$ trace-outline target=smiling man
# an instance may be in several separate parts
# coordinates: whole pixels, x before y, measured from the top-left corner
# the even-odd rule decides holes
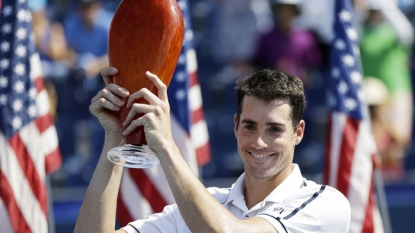
[[[118,73],[115,68],[107,68],[101,74],[108,85],[92,99],[90,110],[100,121],[106,132],[104,148],[80,212],[74,232],[114,232],[117,195],[121,177],[122,167],[110,163],[106,157],[108,150],[119,145],[122,140],[121,131],[125,136],[139,126],[144,126],[148,144],[158,157],[176,201],[176,204],[167,206],[162,212],[131,223],[117,231],[130,233],[167,232],[204,232],[208,233],[215,232],[255,233],[260,232],[335,232],[348,233],[351,214],[349,202],[339,191],[328,186],[317,184],[302,177],[299,167],[293,161],[295,146],[300,143],[304,135],[305,125],[302,116],[306,105],[302,82],[294,75],[268,69],[257,72],[237,81],[236,86],[237,112],[234,117],[234,130],[237,141],[239,154],[244,164],[244,172],[231,188],[205,188],[187,165],[172,139],[166,86],[155,75],[148,72],[147,76],[158,88],[158,96],[144,89],[130,95],[125,89],[114,84],[108,84],[109,77]],[[121,124],[113,115],[125,104],[130,108],[130,115],[124,123],[127,127],[123,132]],[[133,102],[140,98],[146,99],[149,104],[137,104]],[[144,112],[144,116],[134,120],[133,115]],[[127,103],[121,100],[128,97]]]

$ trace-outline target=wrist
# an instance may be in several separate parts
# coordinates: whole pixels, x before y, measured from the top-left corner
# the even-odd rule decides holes
[[[121,133],[122,132],[110,132],[106,131],[105,134],[105,144],[112,144],[110,145],[114,147],[116,146],[120,146],[124,144],[124,138]]]
[[[178,148],[174,142],[167,142],[165,143],[160,143],[156,148],[152,149],[159,159],[169,158],[173,159],[173,157],[177,156],[181,156],[180,152]]]

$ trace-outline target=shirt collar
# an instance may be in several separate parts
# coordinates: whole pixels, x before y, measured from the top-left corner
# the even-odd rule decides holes
[[[288,177],[269,194],[265,199],[266,202],[270,201],[271,202],[277,202],[275,203],[281,202],[291,195],[292,193],[297,191],[302,187],[304,186],[305,182],[305,180],[302,175],[298,165],[293,163],[292,167],[292,171]]]
[[[279,185],[266,197],[264,201],[281,202],[304,185],[304,179],[299,168],[298,164],[292,164],[292,171],[288,177]],[[244,203],[246,209],[244,193],[245,185],[245,173],[243,173],[232,186],[228,198],[224,204],[228,204],[228,203],[232,202],[240,208],[241,208],[240,204]]]
[[[235,202],[240,200],[241,198],[244,202],[245,199],[244,197],[245,183],[245,173],[242,173],[241,175],[233,185],[232,185],[228,198],[224,204],[227,204],[231,202]]]

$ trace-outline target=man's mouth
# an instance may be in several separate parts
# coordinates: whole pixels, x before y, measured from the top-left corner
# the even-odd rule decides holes
[[[250,155],[255,158],[260,159],[264,158],[275,155],[273,154],[257,154],[250,152],[249,153]]]

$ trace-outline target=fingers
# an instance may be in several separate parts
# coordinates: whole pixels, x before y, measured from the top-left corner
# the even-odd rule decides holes
[[[134,104],[133,108],[130,111],[127,117],[123,123],[123,127],[126,127],[122,135],[128,135],[138,127],[141,126],[154,128],[155,126],[159,126],[164,124],[159,120],[165,117],[163,109],[158,106],[153,106],[145,104]]]
[[[111,84],[113,83],[109,84],[103,89],[99,92],[98,91],[97,95],[92,98],[91,102],[95,102],[96,100],[104,97],[105,98],[106,98],[112,102],[114,102],[114,103],[120,100],[123,100],[120,98],[125,98],[129,96],[129,91],[115,84]]]
[[[163,105],[163,103],[168,103],[167,86],[155,75],[148,71],[147,70],[146,75],[153,83],[156,87],[158,91],[158,96],[157,96],[151,92],[146,88],[144,88],[133,94],[130,97],[127,104],[127,107],[131,107],[138,99],[143,98],[148,101],[150,105]]]
[[[103,111],[104,109],[108,109],[114,111],[119,111],[121,106],[117,105],[116,105],[113,103],[104,98],[101,98],[96,101],[90,104],[89,111],[92,113],[90,114],[96,115]]]
[[[121,109],[119,108],[125,105],[123,98],[128,97],[129,93],[126,89],[122,88],[115,84],[108,84],[105,88],[100,91],[97,95],[92,98],[90,108],[91,113],[99,112],[104,108],[115,111],[117,111]]]
[[[139,118],[134,120],[130,123],[129,123],[128,127],[126,128],[125,129],[122,133],[122,135],[126,136],[127,135],[128,135],[133,132],[137,127],[138,129],[138,127],[143,125],[143,118],[141,117]],[[127,125],[127,123],[126,125],[124,121],[123,126],[124,127],[126,127]]]
[[[167,102],[168,101],[167,90],[167,86],[159,79],[157,75],[150,73],[152,72],[147,71],[146,74],[147,77],[151,80],[158,90],[158,96],[163,102]]]
[[[130,110],[126,118],[123,123],[123,126],[126,126],[130,124],[139,114],[143,115],[149,113],[153,113],[156,115],[160,115],[163,111],[161,107],[157,106],[149,105],[147,104],[135,103],[131,109]]]
[[[133,130],[147,122],[150,118],[154,120],[160,118],[166,118],[162,116],[168,116],[170,109],[168,101],[167,90],[167,86],[155,75],[147,71],[146,74],[147,78],[154,84],[157,89],[157,95],[156,95],[146,88],[143,88],[136,92],[130,95],[127,102],[126,107],[131,109],[123,123],[123,126],[126,127],[122,135],[129,135]],[[139,99],[146,100],[143,102],[138,102]],[[153,117],[158,116],[155,118]]]
[[[106,85],[110,83],[111,83],[112,79],[112,76],[116,75],[118,72],[118,70],[116,68],[112,67],[108,67],[106,68],[101,71],[101,75]]]

